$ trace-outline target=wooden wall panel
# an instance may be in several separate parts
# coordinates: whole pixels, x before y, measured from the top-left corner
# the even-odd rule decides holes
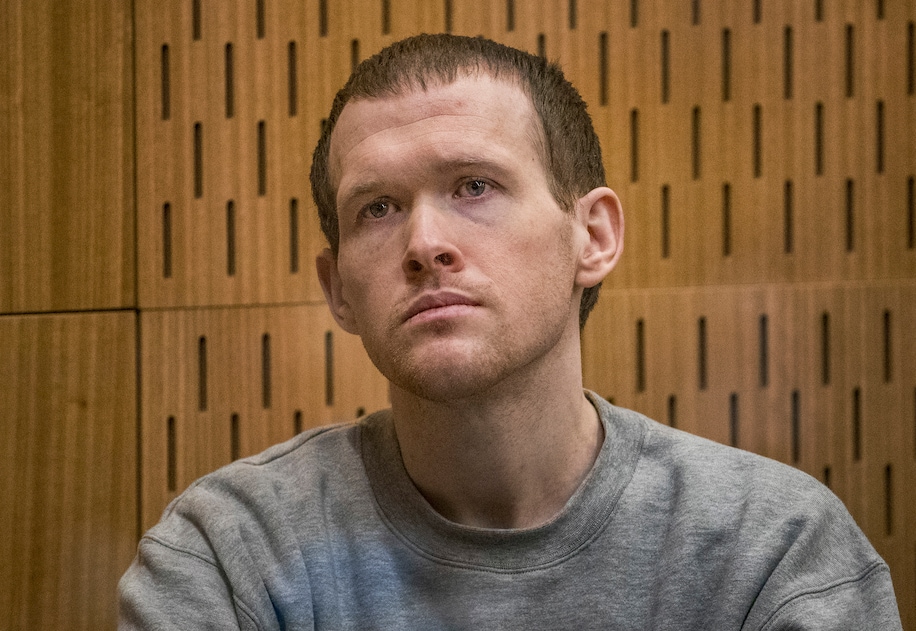
[[[134,264],[132,60],[132,28],[130,3],[108,0],[41,2],[8,0],[0,11],[0,162],[0,313],[115,308],[134,305]]]
[[[653,289],[606,292],[585,330],[583,353],[586,386],[624,406],[640,410],[658,421],[797,466],[833,488],[892,568],[902,614],[910,621],[914,610],[913,478],[916,466],[916,282],[911,280],[684,288],[676,291]]]
[[[115,585],[135,554],[137,522],[136,448],[136,315],[130,311],[113,313],[0,317],[0,488],[0,593],[1,629],[95,629],[115,627]]]
[[[141,317],[143,390],[142,397],[142,468],[141,472],[143,529],[156,523],[167,503],[195,479],[238,458],[257,453],[304,430],[327,423],[345,421],[387,405],[387,385],[369,361],[356,338],[337,328],[325,306],[309,306],[145,311]]]
[[[263,25],[259,28],[252,3],[202,3],[196,19],[190,3],[174,0],[169,3],[137,2],[138,198],[140,304],[144,307],[272,303],[321,299],[312,262],[320,247],[308,183],[311,150],[318,138],[319,124],[313,102],[320,76],[314,61],[315,28],[300,4],[265,3]]]

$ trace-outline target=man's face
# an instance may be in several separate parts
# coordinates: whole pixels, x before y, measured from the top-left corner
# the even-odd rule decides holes
[[[331,138],[330,164],[341,230],[337,260],[327,250],[319,259],[319,273],[334,316],[346,330],[358,334],[375,365],[395,386],[431,400],[441,401],[480,394],[511,377],[542,368],[546,362],[567,361],[569,341],[578,344],[578,306],[581,289],[576,287],[577,262],[581,245],[573,216],[560,208],[550,191],[537,144],[536,115],[529,98],[514,84],[484,76],[466,76],[453,83],[391,97],[349,102],[342,112]]]

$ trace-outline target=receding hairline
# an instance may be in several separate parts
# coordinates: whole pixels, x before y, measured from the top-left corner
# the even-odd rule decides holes
[[[327,161],[328,181],[336,197],[340,182],[340,160],[335,157],[335,140],[339,123],[349,105],[405,97],[452,85],[463,79],[487,79],[515,87],[524,97],[529,107],[528,132],[540,161],[541,166],[550,181],[551,175],[548,168],[549,158],[545,128],[529,86],[520,73],[512,68],[501,67],[478,59],[475,63],[458,66],[452,76],[432,71],[409,77],[401,76],[397,81],[389,83],[384,90],[377,90],[370,94],[355,93],[351,95],[340,110],[329,135]]]

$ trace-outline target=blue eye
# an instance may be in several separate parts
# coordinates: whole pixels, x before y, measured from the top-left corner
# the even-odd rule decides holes
[[[463,192],[472,197],[478,197],[484,194],[487,188],[487,183],[479,179],[475,179],[467,182],[462,185]]]
[[[376,219],[384,217],[389,212],[389,203],[385,201],[376,201],[367,205],[364,209],[364,213]]]

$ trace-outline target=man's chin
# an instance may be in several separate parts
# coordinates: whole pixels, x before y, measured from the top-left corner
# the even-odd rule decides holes
[[[385,375],[396,387],[421,399],[441,403],[472,399],[485,393],[501,380],[500,369],[476,357],[458,358],[454,356],[440,355],[433,359],[420,360],[401,364]]]

